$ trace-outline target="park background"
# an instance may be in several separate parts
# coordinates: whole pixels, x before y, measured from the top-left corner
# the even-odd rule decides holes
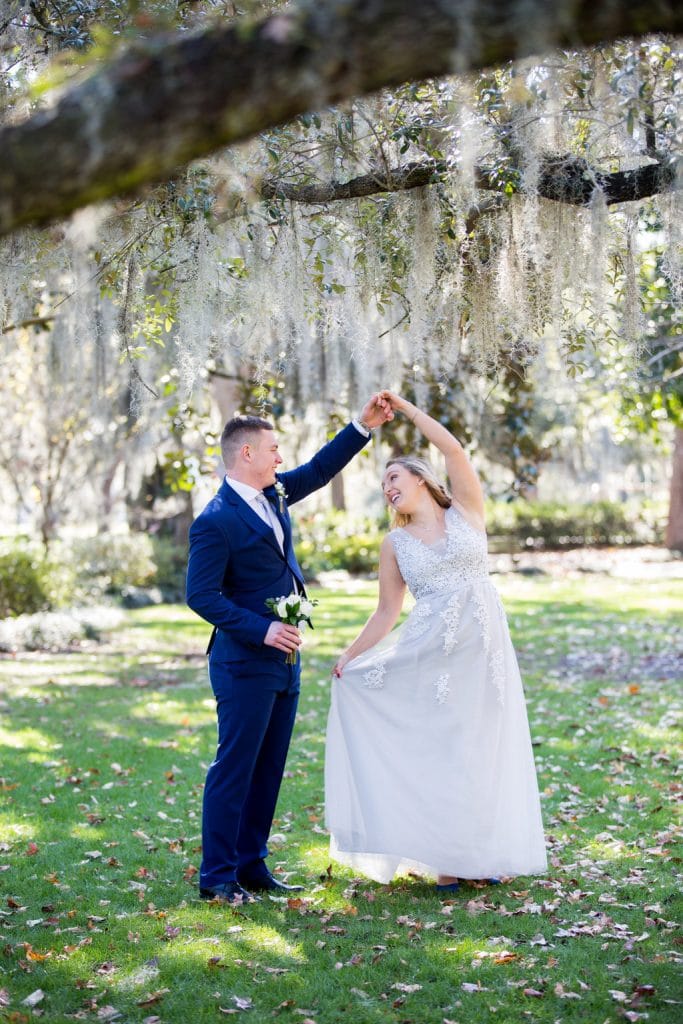
[[[683,517],[681,15],[667,4],[595,3],[577,13],[563,4],[384,0],[301,4],[111,0],[0,4],[0,329],[1,334],[0,505],[0,1020],[208,1021],[236,1015],[255,1020],[441,1022],[586,1020],[672,1022],[681,1018],[678,831]],[[378,480],[389,455],[422,448],[419,432],[397,417],[329,487],[295,508],[297,552],[319,604],[306,648],[301,709],[272,840],[273,867],[307,883],[303,898],[226,911],[197,901],[202,784],[214,741],[215,718],[203,654],[209,629],[183,606],[188,527],[221,478],[218,441],[223,422],[237,411],[266,415],[278,426],[286,469],[306,459],[384,385],[423,405],[462,440],[485,484],[492,569],[506,605],[525,683],[551,861],[547,876],[468,886],[448,900],[414,877],[377,887],[329,862],[321,798],[330,666],[375,606],[377,550],[388,525]]]

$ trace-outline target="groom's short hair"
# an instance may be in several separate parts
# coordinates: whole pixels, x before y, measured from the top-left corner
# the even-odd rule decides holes
[[[224,466],[228,468],[234,464],[237,454],[243,445],[254,441],[257,434],[264,430],[274,430],[273,425],[267,420],[254,416],[235,416],[225,424],[221,437],[221,450]]]

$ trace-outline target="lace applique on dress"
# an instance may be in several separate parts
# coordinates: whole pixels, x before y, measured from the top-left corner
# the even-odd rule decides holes
[[[475,604],[474,615],[480,625],[484,652],[487,658],[492,681],[498,692],[498,701],[504,704],[504,661],[502,649],[491,651],[491,627],[489,607],[483,594],[475,589],[472,596]]]
[[[431,605],[427,602],[422,602],[415,605],[403,627],[402,638],[406,639],[413,640],[423,635],[429,628],[432,615],[432,610]]]
[[[445,703],[450,693],[449,681],[450,677],[448,673],[443,673],[434,684],[435,690],[435,699],[437,703],[441,704]]]
[[[448,508],[445,515],[446,535],[444,544],[427,545],[402,528],[394,529],[390,534],[401,575],[415,598],[419,599],[431,593],[448,591],[458,586],[488,577],[488,555],[485,535],[471,526],[454,508]]]
[[[379,661],[374,667],[364,674],[363,678],[365,686],[371,689],[379,689],[384,687],[384,678],[386,671],[386,665],[384,661]]]
[[[447,626],[442,634],[444,654],[451,654],[457,643],[457,634],[460,618],[460,601],[458,595],[454,594],[450,599],[446,607],[441,613],[441,618]]]

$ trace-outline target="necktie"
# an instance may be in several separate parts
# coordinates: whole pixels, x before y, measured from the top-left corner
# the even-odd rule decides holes
[[[268,500],[263,493],[259,493],[254,499],[260,513],[260,517],[271,527],[281,550],[284,551],[284,532],[281,524]]]

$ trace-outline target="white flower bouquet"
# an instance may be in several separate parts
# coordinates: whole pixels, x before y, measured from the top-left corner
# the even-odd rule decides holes
[[[311,600],[298,593],[291,593],[290,595],[266,599],[265,604],[281,621],[300,629],[304,624],[313,629],[311,618],[314,606],[319,602]],[[287,654],[286,664],[295,664],[298,652],[292,651]]]

